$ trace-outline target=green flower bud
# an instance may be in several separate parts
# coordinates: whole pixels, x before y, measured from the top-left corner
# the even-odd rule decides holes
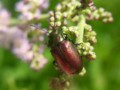
[[[61,22],[59,21],[57,21],[56,24],[56,26],[59,26],[57,27],[61,26]]]
[[[55,20],[54,17],[50,17],[50,21],[54,21]]]
[[[50,24],[53,28],[55,26],[54,22],[50,22]]]
[[[63,14],[64,19],[65,18],[67,17],[67,13],[65,11]]]
[[[56,8],[57,11],[60,11],[62,8],[61,4],[58,4]]]
[[[50,16],[54,16],[54,12],[52,11],[50,11],[49,14]]]

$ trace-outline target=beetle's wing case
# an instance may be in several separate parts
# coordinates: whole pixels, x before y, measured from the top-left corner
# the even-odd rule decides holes
[[[51,51],[53,56],[54,56],[55,59],[60,69],[67,74],[71,76],[76,73],[80,72],[82,70],[83,66],[83,61],[82,61],[80,56],[75,46],[70,42],[66,40],[64,41],[59,42],[56,46],[53,47]]]
[[[54,56],[55,60],[57,63],[60,69],[61,70],[65,73],[71,76],[73,75],[73,71],[71,67],[69,65],[65,60],[65,59],[61,53],[60,49],[58,47],[54,47],[51,51],[53,56]]]
[[[60,41],[59,47],[61,52],[65,59],[70,65],[72,67],[75,69],[75,72],[80,72],[82,70],[83,66],[83,62],[79,53],[75,46],[70,42],[66,40],[61,42]]]

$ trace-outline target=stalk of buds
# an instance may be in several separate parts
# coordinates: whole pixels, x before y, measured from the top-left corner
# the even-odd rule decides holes
[[[94,60],[96,59],[96,55],[94,51],[94,45],[97,41],[96,36],[96,32],[92,30],[92,26],[87,23],[88,20],[101,20],[104,22],[109,22],[113,21],[113,19],[111,13],[105,11],[101,8],[99,8],[97,9],[94,5],[93,0],[81,0],[80,2],[76,0],[67,0],[63,1],[56,6],[55,11],[51,11],[50,13],[49,22],[50,20],[49,37],[49,46],[51,47],[51,51],[55,60],[57,63],[59,68],[65,73],[71,76],[72,75],[76,74],[78,71],[82,73],[81,69],[83,66],[82,62],[83,62],[82,58],[86,58],[89,60]],[[80,57],[79,59],[74,59],[77,58]],[[57,39],[59,36],[59,40]],[[75,67],[79,67],[79,69],[77,68]],[[70,49],[73,48],[74,46],[74,49]],[[77,63],[77,64],[74,63],[78,62]],[[78,53],[76,53],[77,51]],[[79,55],[77,54],[79,53]],[[71,58],[72,57],[74,58]]]
[[[94,5],[93,0],[80,0],[80,2],[76,0],[64,0],[56,6],[55,11],[51,11],[50,13],[49,22],[50,20],[49,37],[49,41],[48,43],[51,48],[51,52],[55,60],[57,67],[57,69],[66,74],[69,76],[73,76],[76,74],[83,75],[87,72],[86,71],[83,64],[83,58],[85,58],[90,61],[96,59],[96,55],[94,51],[94,43],[95,45],[97,41],[96,37],[96,33],[97,32],[93,31],[92,26],[87,23],[87,21],[92,20],[101,20],[106,23],[108,22],[112,22],[113,21],[112,14],[108,12],[104,11],[104,9],[100,8],[97,9]],[[55,80],[54,82],[58,85],[62,81],[59,81],[59,83]],[[57,87],[56,86],[55,87],[52,83],[53,88]],[[59,90],[63,90],[62,88]]]

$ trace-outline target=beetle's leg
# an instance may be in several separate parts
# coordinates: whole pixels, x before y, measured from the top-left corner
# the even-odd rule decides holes
[[[53,63],[56,70],[61,71],[56,61],[54,59]]]
[[[55,60],[54,59],[53,63],[56,67],[57,65],[57,64]]]

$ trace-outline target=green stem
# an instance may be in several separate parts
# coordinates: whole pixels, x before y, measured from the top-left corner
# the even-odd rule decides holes
[[[4,58],[3,49],[0,45],[0,69],[2,64]]]
[[[42,14],[40,17],[41,20],[47,19],[49,16],[49,14]]]
[[[24,21],[19,21],[21,20],[13,18],[10,20],[10,24],[9,25],[11,26],[24,24],[28,23],[41,22],[39,21],[44,20],[48,18],[49,16],[49,14],[41,14],[39,20],[35,20],[27,21],[27,22],[23,20]]]
[[[85,18],[82,14],[80,17],[80,20],[78,24],[78,33],[77,34],[76,43],[79,43],[83,42],[84,31],[85,25]]]

